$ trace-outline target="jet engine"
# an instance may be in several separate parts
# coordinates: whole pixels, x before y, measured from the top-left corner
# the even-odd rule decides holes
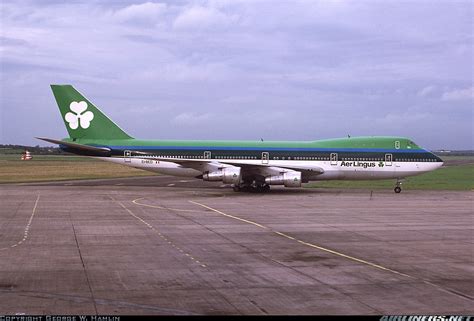
[[[240,184],[241,178],[241,168],[232,166],[233,167],[225,167],[213,172],[207,172],[203,174],[203,180],[208,181],[223,181],[223,183],[228,184]]]
[[[286,187],[301,187],[302,180],[301,177],[301,172],[298,172],[294,171],[292,172],[287,172],[280,174],[282,175],[270,176],[265,178],[265,183],[269,185],[283,185]]]

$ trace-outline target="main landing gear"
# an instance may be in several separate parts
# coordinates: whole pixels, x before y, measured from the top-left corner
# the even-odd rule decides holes
[[[241,192],[260,193],[264,193],[270,191],[270,185],[266,184],[255,184],[257,183],[247,184],[243,183],[238,185],[233,185],[233,190],[236,192]]]
[[[395,194],[396,193],[400,193],[402,189],[401,190],[402,181],[401,179],[397,179],[396,185],[394,189]]]

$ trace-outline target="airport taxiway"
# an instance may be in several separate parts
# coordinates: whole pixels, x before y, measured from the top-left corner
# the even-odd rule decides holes
[[[390,190],[381,191],[320,189],[274,189],[268,194],[234,193],[231,188],[205,182],[162,176],[156,177],[8,185],[0,185],[0,314],[273,314],[474,314],[473,192],[423,191],[407,191],[397,194]]]

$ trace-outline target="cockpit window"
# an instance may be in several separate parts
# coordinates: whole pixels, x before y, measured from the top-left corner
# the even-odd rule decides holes
[[[419,148],[418,145],[413,142],[414,141],[409,140],[407,144],[407,148]]]

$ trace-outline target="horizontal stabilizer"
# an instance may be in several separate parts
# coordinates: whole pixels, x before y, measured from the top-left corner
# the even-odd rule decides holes
[[[110,148],[104,147],[85,145],[59,140],[47,138],[39,137],[35,137],[38,139],[52,143],[65,146],[69,148],[86,152],[89,152],[103,154],[110,154],[111,150]]]

